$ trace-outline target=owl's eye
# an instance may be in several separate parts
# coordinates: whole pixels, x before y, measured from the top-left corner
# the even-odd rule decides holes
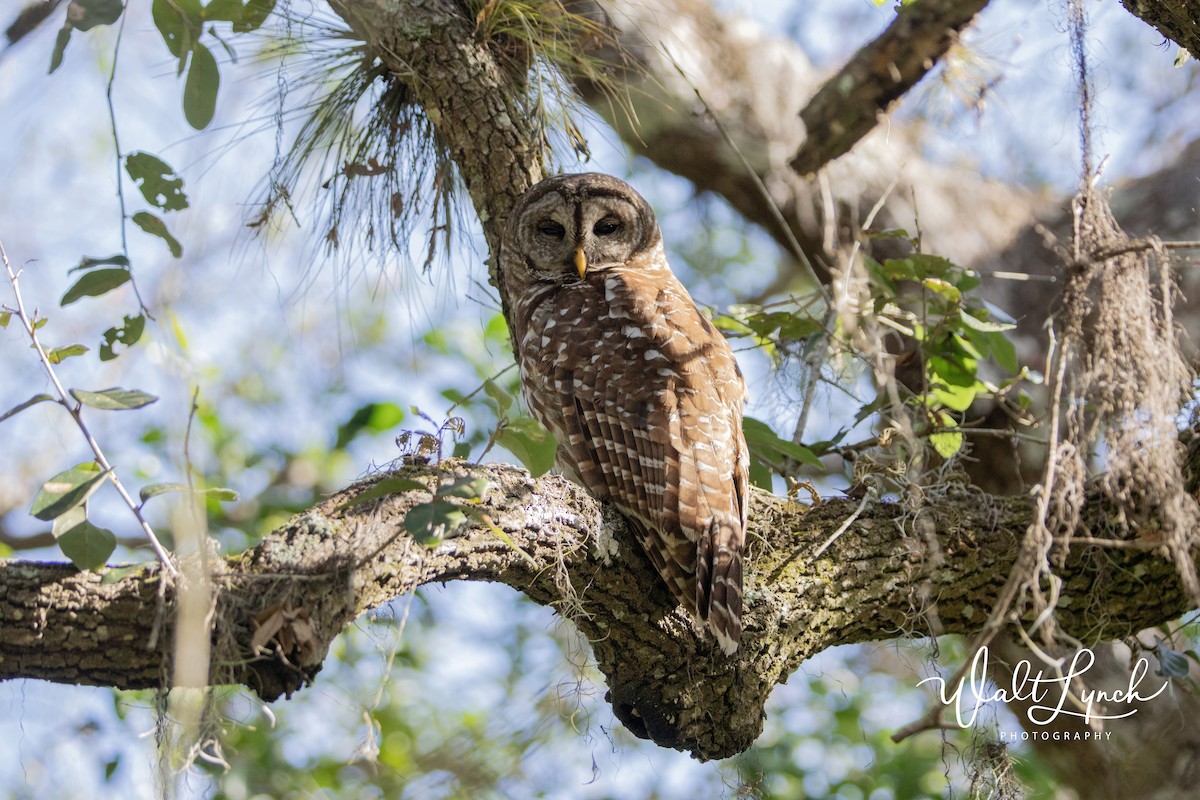
[[[552,220],[543,220],[537,224],[537,230],[539,234],[560,240],[565,236],[565,230],[562,225]]]
[[[607,217],[597,222],[593,229],[593,233],[598,236],[609,236],[621,229],[621,224],[619,220],[611,217]]]

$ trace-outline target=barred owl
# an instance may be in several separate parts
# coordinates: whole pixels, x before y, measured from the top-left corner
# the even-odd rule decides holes
[[[748,503],[748,454],[742,431],[743,378],[727,341],[699,311],[669,267],[654,213],[645,200],[628,184],[602,173],[555,176],[536,185],[520,198],[505,230],[499,261],[513,305],[511,310],[523,391],[532,413],[558,438],[557,464],[567,476],[622,513],[675,599],[709,628],[726,654],[736,651],[742,632],[742,555]]]

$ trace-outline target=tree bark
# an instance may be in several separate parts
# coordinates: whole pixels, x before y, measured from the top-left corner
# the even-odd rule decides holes
[[[622,82],[618,103],[591,81],[578,81],[580,93],[633,151],[725,200],[750,221],[767,230],[785,252],[793,255],[796,242],[824,280],[840,246],[859,239],[859,226],[875,203],[885,200],[873,227],[921,231],[924,248],[966,265],[1004,248],[1021,229],[1032,223],[1045,198],[980,177],[973,171],[932,163],[921,151],[921,129],[889,124],[878,126],[835,162],[808,165],[824,172],[815,179],[797,174],[789,162],[798,149],[822,147],[806,142],[813,129],[833,124],[809,110],[809,121],[800,120],[826,79],[797,45],[748,20],[723,18],[704,0],[665,0],[651,4],[626,0],[599,2],[573,0],[571,8],[608,24],[617,45],[598,49]],[[803,284],[802,273],[793,269],[792,289]],[[971,209],[972,225],[962,225],[962,209]],[[829,112],[852,112],[827,103]],[[876,122],[874,109],[865,114]]]
[[[860,49],[844,67],[827,81],[799,113],[806,127],[806,140],[789,164],[798,174],[807,175],[847,152],[865,135],[877,125],[879,116],[885,114],[936,65],[987,4],[987,0],[920,0],[910,5],[898,6],[895,20],[882,35]]]
[[[435,548],[425,548],[405,533],[404,520],[411,509],[432,499],[422,490],[354,503],[376,480],[362,482],[299,515],[252,550],[211,562],[215,597],[211,682],[244,684],[269,701],[312,682],[333,638],[362,614],[427,583],[472,579],[505,583],[574,622],[591,643],[617,715],[633,733],[704,759],[727,757],[748,748],[762,730],[766,697],[809,657],[834,645],[890,638],[972,632],[980,627],[1013,566],[1034,505],[1026,498],[994,499],[965,487],[950,487],[917,512],[901,502],[867,502],[851,525],[817,558],[810,557],[861,504],[851,499],[833,500],[810,507],[758,492],[753,496],[747,563],[745,633],[736,657],[728,657],[672,603],[632,536],[578,487],[553,475],[534,480],[518,468],[447,462],[441,465],[411,464],[398,475],[428,485],[466,475],[486,478],[490,488],[475,509],[489,517],[511,544],[477,518]],[[178,585],[165,585],[157,565],[124,572],[81,573],[65,565],[12,561],[0,564],[0,679],[29,678],[132,689],[169,686]],[[1078,549],[1063,570],[1062,626],[1088,643],[1125,636],[1179,615],[1188,605],[1170,563],[1143,547]],[[1091,505],[1087,527],[1102,531],[1108,518],[1103,502]],[[936,597],[936,618],[923,615]]]
[[[1200,57],[1200,0],[1122,0],[1122,5],[1132,14],[1140,18],[1158,30],[1165,37],[1187,50],[1194,57]]]

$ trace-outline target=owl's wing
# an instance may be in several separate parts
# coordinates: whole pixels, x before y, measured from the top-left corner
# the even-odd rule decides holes
[[[560,429],[560,460],[597,499],[612,502],[631,522],[645,550],[675,598],[710,626],[726,653],[735,650],[741,629],[741,552],[744,539],[747,461],[741,430],[741,404],[745,388],[728,345],[687,299],[688,313],[680,313],[677,301],[648,320],[629,317],[634,329],[620,328],[633,339],[600,359],[579,345],[562,349],[554,361],[552,384],[559,399],[554,415]]]

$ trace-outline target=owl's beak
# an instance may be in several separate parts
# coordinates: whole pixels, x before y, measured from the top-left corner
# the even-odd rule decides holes
[[[581,247],[580,247],[575,250],[573,260],[578,273],[581,280],[584,279],[588,266],[587,259]]]

